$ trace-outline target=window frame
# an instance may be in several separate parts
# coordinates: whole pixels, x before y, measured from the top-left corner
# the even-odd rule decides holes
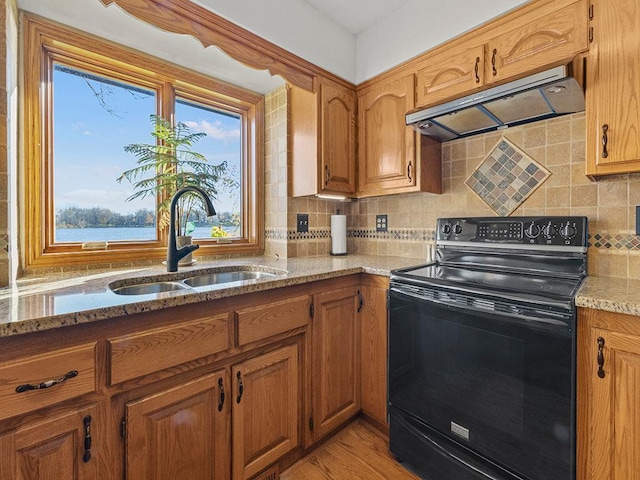
[[[156,113],[173,121],[175,98],[180,97],[238,115],[241,119],[242,145],[242,237],[218,243],[218,239],[197,239],[200,256],[254,253],[264,252],[264,182],[260,181],[264,174],[264,101],[263,96],[169,63],[151,56],[65,26],[23,13],[23,87],[24,135],[23,139],[24,169],[22,174],[24,202],[21,237],[23,267],[79,266],[93,264],[118,264],[158,259],[166,256],[168,227],[158,229],[157,240],[109,242],[107,250],[82,250],[81,243],[54,243],[53,177],[50,173],[53,160],[52,135],[52,85],[51,78],[54,63],[70,66],[156,91]]]

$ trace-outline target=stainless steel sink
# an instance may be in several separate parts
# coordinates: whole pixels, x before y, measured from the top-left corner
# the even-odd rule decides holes
[[[184,280],[185,284],[191,287],[200,287],[232,282],[276,276],[275,274],[261,271],[249,271],[241,270],[239,271],[233,271],[219,272],[195,276]]]
[[[179,290],[184,290],[189,288],[181,283],[173,282],[155,282],[153,283],[147,283],[111,288],[112,292],[119,295],[135,295],[154,294]]]
[[[201,289],[212,288],[220,284],[273,277],[287,273],[286,271],[272,268],[252,265],[241,265],[237,266],[226,266],[207,268],[190,272],[180,272],[152,282],[149,277],[141,277],[137,279],[122,280],[114,282],[109,287],[112,292],[119,295],[143,295],[177,291],[187,291],[200,288]]]

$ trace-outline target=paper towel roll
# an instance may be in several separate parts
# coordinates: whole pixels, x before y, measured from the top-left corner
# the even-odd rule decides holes
[[[346,215],[331,215],[331,236],[332,244],[331,255],[345,255],[347,252],[347,242]]]

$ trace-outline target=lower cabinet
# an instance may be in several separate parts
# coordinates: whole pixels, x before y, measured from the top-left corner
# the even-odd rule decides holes
[[[126,409],[126,479],[131,480],[215,480],[229,478],[229,439],[228,424],[230,400],[224,391],[224,386],[229,384],[226,371],[222,370],[127,404]]]
[[[578,399],[578,480],[640,480],[640,319],[621,314],[584,309],[580,311],[579,324],[578,364],[579,368]]]
[[[387,343],[388,339],[387,316],[387,302],[389,279],[381,276],[367,276],[362,281],[361,293],[364,299],[361,315],[361,381],[362,411],[368,420],[384,431],[387,427]]]
[[[6,480],[91,480],[99,478],[98,458],[94,450],[100,450],[100,446],[93,443],[94,423],[97,417],[95,406],[89,406],[31,423],[10,434],[0,437],[0,479]]]
[[[314,295],[314,312],[311,329],[311,411],[309,422],[310,440],[307,444],[317,441],[359,412],[361,403],[360,390],[360,344],[359,313],[362,308],[362,298],[357,285],[329,291]]]
[[[299,362],[297,345],[289,345],[248,360],[232,367],[232,381],[233,387],[231,396],[233,444],[232,453],[232,471],[234,480],[250,478],[276,461],[299,445],[298,424],[300,417],[300,379],[298,369]]]

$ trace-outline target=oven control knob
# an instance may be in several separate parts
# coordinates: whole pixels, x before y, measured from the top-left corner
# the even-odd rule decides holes
[[[568,239],[575,237],[576,233],[577,233],[576,228],[568,223],[562,227],[560,233],[563,238]]]
[[[442,233],[446,235],[448,235],[450,234],[452,229],[451,224],[447,223],[445,223],[441,228]]]
[[[557,232],[557,230],[554,225],[550,222],[543,228],[543,233],[545,237],[549,239],[555,236]]]
[[[455,235],[459,235],[462,233],[463,229],[463,228],[460,224],[456,224],[453,228],[454,233]]]
[[[540,227],[536,225],[533,222],[526,228],[525,233],[529,238],[535,238],[539,236],[540,232]]]

